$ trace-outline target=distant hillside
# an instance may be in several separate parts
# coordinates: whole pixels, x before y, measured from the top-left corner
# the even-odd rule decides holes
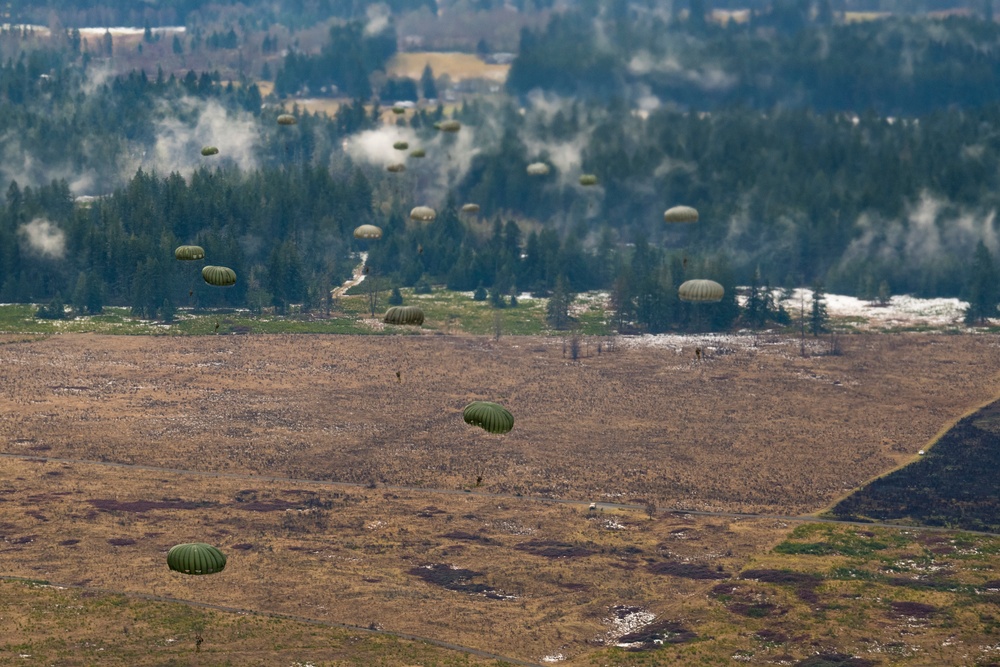
[[[644,21],[597,22],[583,12],[555,16],[543,30],[521,32],[520,52],[510,71],[507,88],[521,96],[537,89],[550,93],[594,99],[622,98],[649,105],[651,100],[698,110],[714,110],[735,106],[765,109],[777,107],[912,116],[942,109],[975,107],[1000,100],[1000,24],[975,18],[954,16],[941,20],[891,17],[883,20],[846,23],[829,12],[812,17],[802,12],[808,5],[798,4],[793,8],[777,3],[769,12],[751,14],[747,23],[731,22],[724,27],[690,19],[681,21],[658,17]]]

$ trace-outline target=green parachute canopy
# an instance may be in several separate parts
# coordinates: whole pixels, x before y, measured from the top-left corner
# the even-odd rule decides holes
[[[422,158],[426,157],[426,151],[421,148],[417,148],[410,152],[410,157],[415,158]]]
[[[369,224],[364,224],[356,228],[353,233],[355,239],[370,240],[376,240],[382,238],[382,230],[377,226]]]
[[[205,266],[202,270],[202,275],[205,282],[211,285],[223,287],[235,285],[236,281],[236,273],[228,267],[216,266]]]
[[[405,171],[405,165],[401,163],[395,163],[387,166],[386,168],[388,172],[395,173],[399,173]]]
[[[436,219],[436,211],[432,208],[425,206],[417,206],[412,209],[410,213],[410,219],[415,221],[424,222],[429,222]]]
[[[290,114],[282,114],[277,117],[277,123],[280,125],[296,125],[298,121],[297,121],[296,117]]]
[[[480,209],[480,205],[473,203],[466,203],[460,209],[462,213],[475,214],[479,213]]]
[[[698,221],[699,215],[697,210],[688,206],[675,206],[665,211],[664,216],[665,223],[693,223]]]
[[[219,153],[219,148],[212,146],[206,146],[201,149],[201,156],[211,156],[215,155]]]
[[[409,146],[408,142],[404,141],[398,141],[393,144],[393,148],[400,151],[407,150]]]
[[[529,175],[545,175],[550,172],[550,168],[546,163],[542,162],[536,162],[528,165],[526,170]]]
[[[579,177],[579,181],[580,185],[585,186],[595,186],[598,182],[597,176],[592,174],[584,174]]]
[[[193,245],[182,245],[175,249],[175,258],[178,260],[191,261],[204,259],[205,255],[204,249],[202,247]]]
[[[461,129],[461,123],[456,120],[446,120],[435,124],[436,129],[438,129],[443,132],[448,132],[452,133],[457,132]]]
[[[217,573],[223,570],[227,561],[226,556],[215,547],[204,543],[185,543],[172,546],[167,555],[167,564],[171,570],[191,575],[201,575]]]
[[[466,423],[480,427],[491,433],[499,434],[508,433],[514,426],[514,417],[507,409],[497,403],[484,401],[476,401],[467,405],[463,411],[463,418]]]
[[[421,326],[424,321],[424,313],[419,307],[413,306],[393,306],[388,309],[384,315],[383,322],[389,324],[404,325]]]
[[[406,109],[401,105],[394,105],[391,109],[394,114],[400,115],[405,113]]]
[[[715,281],[703,279],[695,279],[684,282],[678,289],[678,296],[683,301],[701,303],[709,303],[721,301],[724,295],[724,289],[722,285]]]

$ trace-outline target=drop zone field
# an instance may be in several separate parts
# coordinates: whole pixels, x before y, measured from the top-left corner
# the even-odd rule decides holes
[[[912,459],[944,428],[997,396],[1000,357],[992,335],[856,334],[842,337],[842,355],[800,354],[799,340],[776,336],[673,339],[672,345],[619,345],[572,362],[557,337],[287,335],[163,337],[66,334],[6,336],[0,354],[0,574],[25,580],[0,583],[0,664],[492,664],[497,660],[385,634],[422,636],[533,664],[614,665],[784,664],[815,665],[988,665],[1000,660],[1000,538],[987,535],[803,521],[870,479]],[[185,540],[212,542],[230,557],[224,573],[188,578],[165,568],[165,550]],[[491,436],[462,422],[461,408],[474,399],[498,400],[515,413],[515,429],[505,436]],[[188,603],[214,604],[226,609],[193,608]]]

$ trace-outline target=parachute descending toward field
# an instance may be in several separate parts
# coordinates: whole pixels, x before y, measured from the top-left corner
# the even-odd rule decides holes
[[[597,176],[592,174],[584,174],[579,177],[579,182],[581,186],[595,186],[598,182]]]
[[[424,321],[424,313],[419,307],[413,306],[393,306],[388,309],[384,315],[383,322],[389,324],[404,325],[421,326]]]
[[[216,266],[205,266],[202,270],[202,276],[206,283],[216,286],[225,287],[235,285],[236,281],[236,273],[228,267]]]
[[[665,223],[693,223],[698,221],[699,217],[698,211],[692,207],[686,206],[675,206],[665,211],[664,216]]]
[[[395,163],[393,164],[389,164],[386,168],[388,172],[395,173],[401,173],[406,169],[404,164],[400,163]]]
[[[182,245],[175,249],[175,257],[177,260],[190,261],[204,259],[205,255],[204,249],[200,246],[188,245]]]
[[[393,144],[393,148],[400,151],[407,150],[409,146],[408,142],[404,141],[398,141]]]
[[[527,173],[534,176],[547,175],[550,171],[549,166],[543,162],[536,162],[528,165],[526,169]]]
[[[219,149],[214,146],[206,146],[201,149],[201,156],[211,156],[215,155],[219,153]]]
[[[425,149],[418,148],[410,151],[410,157],[415,158],[422,158],[426,157],[426,153]]]
[[[364,240],[376,240],[382,238],[382,230],[377,226],[369,224],[363,224],[356,228],[353,233],[355,239]]]
[[[463,411],[463,420],[470,425],[478,426],[491,433],[502,434],[509,432],[514,426],[514,417],[507,409],[497,403],[485,401],[476,401],[467,405]]]
[[[412,209],[410,213],[410,219],[415,221],[424,222],[429,222],[435,220],[437,215],[435,210],[426,206],[417,206]]]
[[[466,203],[460,209],[462,213],[473,214],[478,214],[480,210],[480,205],[473,203]]]
[[[443,132],[453,133],[458,132],[461,128],[461,123],[456,120],[446,120],[435,124],[436,129],[438,129]]]
[[[678,289],[678,295],[681,301],[700,303],[712,303],[721,301],[724,295],[724,289],[722,285],[712,280],[699,279],[685,281]]]
[[[172,546],[167,555],[167,564],[171,570],[191,575],[201,575],[217,573],[223,570],[227,561],[226,556],[215,547],[204,543],[185,543]]]
[[[280,114],[277,118],[277,123],[284,126],[295,125],[298,123],[297,119],[294,115],[288,114]]]

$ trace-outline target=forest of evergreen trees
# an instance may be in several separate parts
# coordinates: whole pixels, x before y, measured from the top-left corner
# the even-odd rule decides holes
[[[996,26],[965,19],[839,25],[824,34],[873,52],[869,109],[818,102],[839,92],[841,78],[815,78],[838,60],[850,72],[856,53],[831,50],[822,65],[804,58],[799,79],[771,78],[775,101],[802,89],[801,104],[767,106],[761,97],[693,112],[680,99],[645,114],[620,96],[598,104],[589,97],[614,91],[574,91],[576,98],[534,93],[518,98],[470,99],[452,112],[464,124],[460,135],[441,135],[432,126],[447,115],[440,105],[394,118],[398,127],[382,125],[378,107],[363,99],[343,104],[333,118],[296,112],[299,122],[289,129],[273,122],[280,109],[266,102],[252,81],[225,82],[214,72],[106,77],[72,46],[32,49],[0,65],[0,130],[6,198],[0,211],[0,301],[47,302],[57,296],[85,311],[101,304],[127,304],[147,316],[162,316],[180,305],[226,305],[284,310],[290,302],[321,308],[328,288],[350,273],[353,227],[370,221],[386,230],[382,241],[369,247],[372,267],[400,286],[433,281],[460,290],[488,289],[498,304],[516,290],[565,295],[594,288],[610,291],[620,329],[722,328],[737,323],[758,326],[785,317],[765,303],[741,313],[733,297],[735,285],[811,286],[873,299],[891,293],[967,297],[976,304],[970,322],[995,313],[996,294],[975,277],[992,268],[1000,194],[1000,103],[986,87],[973,93],[977,74],[995,67]],[[320,56],[292,56],[277,76],[293,89],[353,53],[356,81],[381,67],[395,46],[387,34],[366,35],[358,23],[332,29]],[[939,61],[909,78],[914,90],[929,89],[969,56],[962,40],[974,46],[976,66],[953,76],[949,102],[928,98],[909,115],[893,118],[874,112],[894,108],[901,54],[896,36],[907,30],[931,40]],[[244,278],[233,290],[213,291],[190,279],[169,252],[180,243],[198,243]],[[351,153],[345,145],[376,134],[401,133],[429,153],[397,175],[384,168],[399,156]],[[675,298],[680,281],[710,276],[727,286],[727,301],[707,309],[692,309]],[[686,33],[693,51],[732,42],[731,59],[754,34],[716,29]],[[242,127],[245,152],[201,159],[197,149],[226,139]],[[662,211],[681,202],[700,209],[697,225],[665,225]],[[418,203],[438,207],[438,220],[427,226],[407,222],[408,209]],[[812,23],[776,39],[819,39]],[[552,22],[553,35],[562,35],[580,19],[570,14]],[[539,35],[527,34],[522,63],[537,55]],[[582,53],[576,63],[583,68],[618,67]],[[546,176],[528,176],[526,165],[541,160],[553,167]],[[482,206],[475,221],[456,212],[468,200]],[[62,243],[58,254],[32,235],[41,230]],[[112,193],[86,206],[73,205],[74,195]],[[597,174],[597,187],[579,186],[579,173]],[[633,48],[655,49],[637,36]]]
[[[828,3],[819,3],[819,13],[811,2],[775,3],[772,12],[752,15],[749,23],[708,24],[685,21],[669,23],[659,18],[641,21],[624,18],[599,25],[583,12],[555,16],[542,32],[522,31],[520,51],[508,77],[508,89],[522,96],[535,89],[596,100],[618,97],[636,100],[653,94],[665,102],[697,110],[721,110],[735,105],[758,109],[799,108],[910,117],[941,109],[972,108],[1000,100],[1000,23],[958,16],[939,21],[903,17],[834,26]]]
[[[315,95],[334,86],[344,96],[368,99],[373,93],[369,78],[373,71],[385,69],[386,62],[396,53],[396,33],[391,27],[371,35],[367,34],[360,23],[350,23],[344,26],[331,27],[329,40],[318,55],[313,56],[292,51],[287,54],[282,67],[275,80],[275,91],[280,95],[294,94],[306,89]]]

